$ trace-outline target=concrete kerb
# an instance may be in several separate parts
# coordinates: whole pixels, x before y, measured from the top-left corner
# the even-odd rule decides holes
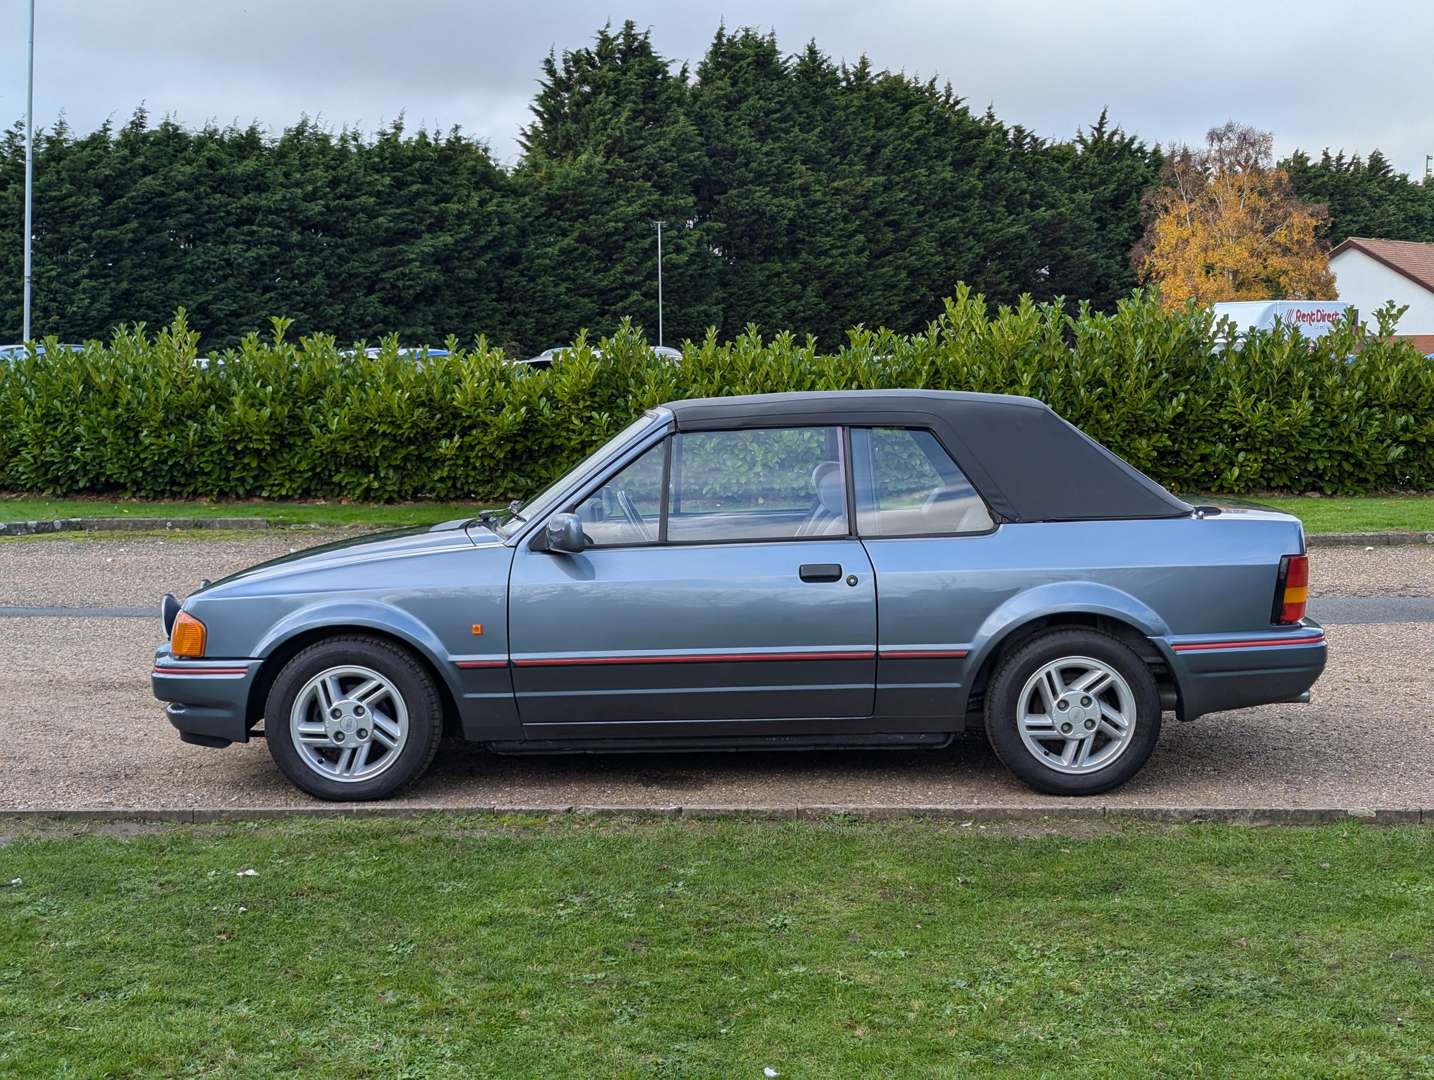
[[[1035,806],[1021,807],[940,805],[884,806],[821,804],[794,807],[718,806],[523,805],[485,804],[465,806],[343,804],[281,807],[16,809],[0,810],[0,828],[41,824],[104,825],[126,823],[206,824],[310,818],[320,819],[415,818],[433,815],[475,815],[504,817],[560,817],[712,820],[716,819],[815,821],[837,819],[868,821],[926,819],[978,824],[1028,824],[1055,827],[1080,824],[1224,824],[1244,826],[1300,826],[1346,823],[1386,825],[1434,825],[1434,808],[1304,807],[1184,807],[1114,806],[1084,803],[1073,806]]]
[[[1307,535],[1306,541],[1309,547],[1357,547],[1393,546],[1434,544],[1434,532],[1395,531],[1376,533],[1332,533]]]

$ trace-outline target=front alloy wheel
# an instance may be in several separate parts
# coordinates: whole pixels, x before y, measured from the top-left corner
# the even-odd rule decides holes
[[[370,635],[342,635],[308,646],[287,662],[269,692],[264,715],[270,754],[290,781],[309,794],[332,800],[364,800],[385,798],[420,777],[436,754],[442,730],[443,708],[440,693],[429,670],[412,652],[392,641]]]
[[[312,677],[301,689],[289,714],[290,734],[303,762],[320,776],[341,783],[356,783],[369,780],[393,766],[400,758],[409,733],[409,713],[403,697],[392,682],[373,669],[355,665],[342,665],[328,668]]]

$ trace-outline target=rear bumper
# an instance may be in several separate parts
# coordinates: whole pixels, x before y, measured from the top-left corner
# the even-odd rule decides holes
[[[249,694],[261,662],[257,659],[221,660],[184,660],[173,657],[165,646],[157,650],[151,678],[152,691],[157,699],[166,703],[165,714],[185,742],[218,747],[249,740],[248,707]]]
[[[1300,625],[1275,631],[1237,635],[1204,635],[1166,639],[1164,645],[1179,691],[1178,716],[1183,720],[1191,720],[1206,713],[1297,700],[1306,694],[1325,668],[1327,651],[1323,629],[1310,619]]]

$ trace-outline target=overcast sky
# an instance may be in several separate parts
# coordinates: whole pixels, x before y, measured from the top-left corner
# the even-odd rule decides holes
[[[254,120],[278,130],[304,113],[369,130],[403,112],[411,125],[458,126],[488,141],[501,160],[512,161],[545,53],[583,46],[601,24],[631,18],[651,30],[659,52],[678,61],[700,59],[718,24],[774,30],[784,51],[794,52],[812,38],[829,54],[852,61],[865,52],[876,66],[949,81],[975,110],[992,103],[1001,119],[1065,138],[1109,106],[1113,120],[1153,142],[1199,141],[1208,127],[1232,118],[1276,132],[1279,154],[1298,146],[1316,154],[1325,147],[1364,154],[1378,146],[1402,171],[1423,175],[1425,153],[1434,152],[1434,81],[1427,58],[1434,41],[1434,4],[1424,0],[1303,0],[1299,3],[1217,0],[1202,3],[1014,0],[725,0],[712,4],[629,0],[622,4],[553,0],[37,0],[36,120],[48,126],[62,111],[76,129],[89,130],[109,116],[123,121],[142,100],[156,118],[168,114],[187,124]],[[0,127],[24,116],[26,0],[0,0]]]

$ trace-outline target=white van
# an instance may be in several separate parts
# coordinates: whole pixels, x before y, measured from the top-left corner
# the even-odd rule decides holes
[[[1226,316],[1236,324],[1238,334],[1242,336],[1251,329],[1270,329],[1279,324],[1296,327],[1306,337],[1317,338],[1325,336],[1344,319],[1351,307],[1350,303],[1339,301],[1312,301],[1264,300],[1260,301],[1222,302],[1211,306],[1217,320]]]

